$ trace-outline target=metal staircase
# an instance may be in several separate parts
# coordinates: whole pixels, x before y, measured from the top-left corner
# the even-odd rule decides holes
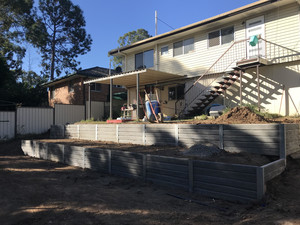
[[[221,95],[224,95],[227,89],[231,87],[235,82],[239,80],[241,74],[244,71],[237,67],[236,69],[231,72],[227,72],[221,79],[217,79],[210,88],[206,88],[203,95],[195,102],[195,106],[192,107],[185,115],[188,117],[192,117],[200,114],[199,113],[199,112],[203,112],[206,107],[208,106]]]
[[[280,63],[298,60],[300,60],[300,52],[276,44],[265,40],[259,37],[259,42],[256,48],[256,50],[252,48],[251,56],[247,56],[247,49],[249,45],[249,39],[234,42],[211,66],[207,71],[197,78],[190,87],[187,88],[184,94],[185,98],[184,100],[178,100],[175,104],[175,112],[178,117],[190,117],[202,114],[206,107],[207,107],[215,100],[226,92],[234,83],[238,81],[242,82],[240,76],[248,69],[263,65],[266,65],[274,63]],[[202,78],[208,76],[215,76],[216,78],[209,84],[205,88],[199,89],[199,83],[201,82]],[[260,44],[266,49],[262,52]]]

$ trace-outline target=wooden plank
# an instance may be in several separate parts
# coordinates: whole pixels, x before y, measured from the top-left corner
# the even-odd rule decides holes
[[[286,159],[286,154],[287,156],[286,149],[286,133],[285,126],[284,124],[280,124],[279,131],[280,147],[279,145],[280,150],[279,155],[281,159]]]
[[[264,148],[279,149],[278,143],[262,142],[240,142],[239,140],[231,141],[225,140],[224,143],[224,148],[230,147],[245,148],[243,147],[252,148]]]
[[[179,138],[180,140],[187,139],[204,139],[215,140],[219,140],[219,133],[217,134],[199,134],[201,133],[195,134],[190,134],[187,133],[183,134],[179,134]]]
[[[246,152],[254,154],[269,155],[275,156],[279,156],[279,149],[263,148],[250,148],[242,147],[244,148],[234,147],[225,147],[225,150],[229,152],[235,153]]]
[[[188,177],[188,171],[184,172],[177,171],[171,170],[161,169],[157,168],[147,167],[147,173],[159,174],[164,175],[175,177],[185,179]]]
[[[113,164],[118,163],[116,164],[129,165],[137,165],[141,166],[142,164],[142,160],[137,160],[133,158],[122,157],[118,157],[112,156],[112,160]]]
[[[286,131],[295,130],[299,130],[299,124],[285,124],[286,130]]]
[[[138,165],[130,164],[120,164],[114,161],[113,160],[112,167],[112,171],[118,170],[116,171],[122,171],[128,173],[139,174],[139,176],[142,176],[142,166]]]
[[[240,196],[243,197],[252,198],[256,198],[256,191],[247,190],[243,189],[236,188],[223,185],[211,184],[202,182],[198,182],[195,184],[195,188],[198,188],[216,192],[223,193]]]
[[[245,131],[237,130],[225,130],[224,128],[224,138],[226,138],[226,136],[237,136],[235,137],[244,136],[256,136],[258,137],[262,135],[266,136],[277,137],[278,137],[279,131],[277,130],[243,130]]]
[[[149,131],[161,130],[159,131],[167,131],[174,130],[174,124],[146,124],[146,129],[147,133]]]
[[[163,170],[167,170],[176,171],[184,173],[187,173],[188,169],[188,167],[187,166],[171,164],[166,163],[156,162],[148,161],[147,163],[147,167],[150,168],[155,168]]]
[[[151,179],[152,178],[156,180],[166,181],[167,182],[175,184],[180,184],[188,187],[188,185],[189,183],[187,178],[185,179],[180,178],[176,177],[168,176],[169,175],[164,175],[148,172],[147,177],[147,178]]]
[[[113,150],[112,156],[119,156],[133,158],[137,159],[142,160],[142,155],[144,154],[137,153],[126,151]]]
[[[183,165],[187,166],[188,164],[188,159],[178,158],[170,157],[166,156],[162,156],[152,155],[148,154],[147,156],[147,160],[150,162],[160,162],[174,164],[179,165]]]
[[[95,154],[99,153],[100,154],[104,154],[108,155],[108,154],[110,150],[106,149],[98,148],[86,148],[85,152],[88,153],[94,154],[95,152]]]
[[[240,173],[244,173],[255,174],[257,166],[243,165],[237,164],[233,164],[217,162],[212,162],[196,160],[194,162],[194,166],[198,168],[199,169],[203,168],[205,169],[209,169],[225,171],[231,171],[235,172],[237,171]]]
[[[197,130],[201,130],[199,129],[206,130],[216,130],[216,132],[219,128],[219,125],[211,124],[178,124],[179,131],[180,130],[188,129]]]
[[[223,171],[210,169],[206,169],[200,168],[202,169],[194,168],[194,176],[196,180],[198,180],[203,176],[218,177],[231,179],[235,179],[239,181],[254,182],[256,181],[256,174],[252,174],[244,173],[229,171]]]
[[[219,130],[210,130],[194,129],[195,130],[187,129],[179,129],[178,131],[180,136],[189,135],[195,135],[199,136],[206,135],[206,136],[213,135],[217,135],[215,136],[219,135]]]
[[[248,136],[240,136],[228,135],[224,137],[224,140],[229,141],[233,141],[238,140],[240,142],[264,142],[279,143],[279,141],[278,136]]]
[[[285,166],[280,166],[282,167],[279,167],[270,172],[266,174],[264,180],[265,178],[265,182],[266,182],[278,176],[285,170]]]
[[[197,180],[196,178],[194,182],[197,184],[197,182],[207,183],[212,184],[221,185],[238,188],[241,189],[256,191],[256,182],[239,181],[237,180],[225,178],[219,177],[214,177],[202,175],[201,176],[197,176]]]
[[[224,128],[224,130],[278,130],[279,125],[277,124],[234,124],[226,125],[225,123]]]

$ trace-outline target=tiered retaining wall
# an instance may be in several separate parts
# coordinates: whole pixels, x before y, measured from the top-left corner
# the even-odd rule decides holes
[[[191,146],[195,144],[205,144],[210,143],[215,145],[230,152],[245,152],[266,155],[282,156],[279,154],[284,153],[288,155],[300,150],[299,145],[300,132],[299,124],[258,124],[228,125],[211,125],[179,124],[89,124],[78,124],[80,125],[53,126],[51,130],[51,137],[56,138],[68,138],[105,141],[112,141],[118,143],[128,143],[144,145],[178,145]]]
[[[194,192],[212,197],[234,201],[247,202],[261,199],[264,195],[266,190],[265,185],[267,181],[280,174],[285,168],[285,159],[281,159],[263,166],[252,166],[194,160],[183,158],[168,157],[114,150],[92,148],[88,148],[51,143],[46,143],[27,140],[22,142],[22,148],[25,154],[30,156],[63,163],[71,165],[98,171],[105,173],[118,175],[142,180],[164,185],[171,188],[176,187],[187,191]]]

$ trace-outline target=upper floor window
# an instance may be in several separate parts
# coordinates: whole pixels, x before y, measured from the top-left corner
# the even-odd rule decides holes
[[[176,56],[189,53],[194,51],[194,38],[189,38],[191,39],[188,39],[174,43],[173,46],[174,50],[173,55]]]
[[[74,92],[74,87],[75,85],[73,81],[71,81],[69,82],[68,91],[70,92]]]
[[[223,44],[229,43],[234,40],[234,28],[233,26],[212,32],[208,34],[208,46],[211,47]]]
[[[167,55],[168,53],[168,46],[165,46],[161,48],[161,55]]]
[[[95,91],[100,92],[101,90],[101,84],[99,83],[91,83],[91,87],[90,85],[91,91]]]
[[[141,53],[136,54],[135,57],[135,69],[148,68],[150,68],[154,66],[154,50],[152,49]]]

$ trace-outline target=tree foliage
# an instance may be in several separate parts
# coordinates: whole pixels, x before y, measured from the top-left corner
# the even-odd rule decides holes
[[[118,42],[118,48],[126,46],[134,43],[148,38],[151,37],[147,30],[143,29],[137,29],[136,31],[132,31],[124,34],[123,36],[119,37]],[[114,68],[115,68],[122,65],[122,57],[118,56],[114,56],[113,59],[113,64]]]
[[[25,49],[22,45],[22,41],[24,41],[26,28],[30,23],[32,17],[34,13],[33,6],[33,0],[0,0],[0,54],[6,61],[7,65],[10,69],[17,70],[21,69],[22,60],[25,54]]]
[[[39,6],[40,16],[36,16],[34,25],[33,23],[27,34],[27,39],[33,43],[40,51],[42,55],[42,65],[44,70],[43,73],[50,76],[50,80],[54,79],[54,72],[58,77],[63,70],[67,73],[71,72],[67,70],[75,71],[79,63],[76,59],[79,55],[86,54],[90,49],[92,41],[91,37],[86,33],[85,26],[86,25],[82,10],[78,6],[73,4],[70,0],[39,0]]]

